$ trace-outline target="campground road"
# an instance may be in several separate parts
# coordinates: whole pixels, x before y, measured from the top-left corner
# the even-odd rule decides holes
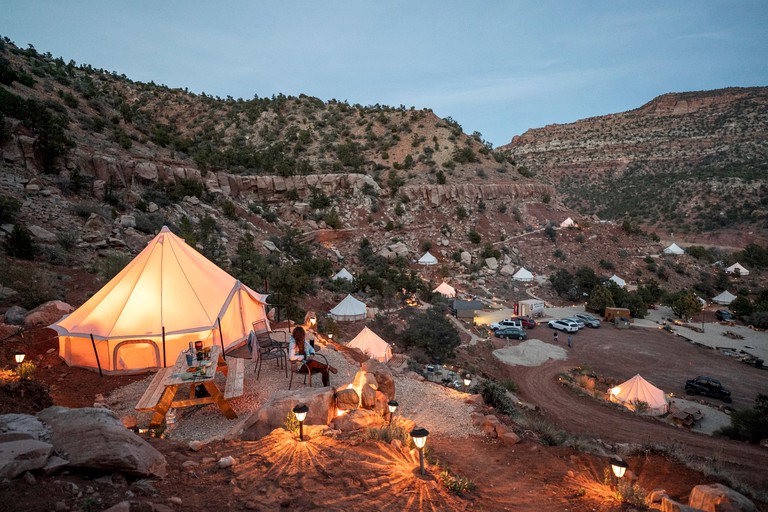
[[[734,380],[743,380],[754,390],[755,381],[764,383],[762,373],[710,351],[703,351],[687,343],[680,342],[670,346],[668,338],[660,337],[657,332],[634,332],[635,336],[655,338],[671,352],[667,358],[655,361],[656,372],[641,353],[653,353],[654,339],[631,344],[641,349],[637,352],[629,351],[618,356],[614,350],[609,357],[594,350],[607,342],[607,337],[616,335],[614,330],[602,329],[603,333],[577,336],[582,354],[570,352],[567,361],[550,360],[539,367],[509,366],[503,372],[517,381],[522,399],[539,407],[544,417],[561,429],[573,434],[612,442],[682,446],[685,453],[713,459],[721,463],[741,480],[759,489],[768,489],[768,448],[697,433],[663,423],[652,418],[630,414],[603,404],[597,400],[576,393],[558,382],[558,375],[576,366],[588,364],[599,374],[622,378],[631,367],[628,377],[638,372],[664,389],[665,381],[679,379],[678,375],[661,377],[665,373],[678,370],[673,363],[666,369],[668,361],[682,356],[687,368],[690,358],[696,358],[695,364],[734,365],[730,370],[743,372],[743,379],[733,375]],[[714,363],[705,361],[713,356]]]

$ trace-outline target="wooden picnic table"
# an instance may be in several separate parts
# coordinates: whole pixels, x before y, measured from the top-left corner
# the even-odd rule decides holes
[[[135,408],[154,412],[149,427],[155,427],[162,424],[168,409],[189,407],[214,403],[228,419],[238,418],[227,398],[242,395],[243,381],[243,359],[230,359],[233,364],[229,365],[223,359],[220,346],[212,346],[210,353],[210,359],[206,361],[194,361],[192,367],[204,367],[204,371],[201,375],[189,373],[184,351],[180,353],[174,366],[159,370]],[[227,376],[226,393],[222,393],[214,379],[217,371]],[[195,387],[202,384],[209,396],[197,397],[195,393]],[[188,390],[185,397],[183,391]],[[177,399],[176,394],[182,395]]]

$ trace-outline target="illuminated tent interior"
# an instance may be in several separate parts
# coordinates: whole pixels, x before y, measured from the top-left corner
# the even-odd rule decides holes
[[[654,386],[638,374],[625,382],[609,390],[610,400],[625,406],[632,411],[643,412],[637,410],[638,403],[645,403],[648,407],[645,413],[653,415],[661,415],[668,412],[668,403],[664,392],[660,389]]]
[[[446,297],[451,298],[456,298],[456,291],[453,287],[448,284],[444,282],[442,283],[431,292],[438,293]]]
[[[266,319],[265,296],[253,291],[207,259],[164,226],[156,237],[119,273],[79,308],[51,326],[59,334],[59,354],[68,365],[94,370],[100,369],[107,374],[139,373],[154,368],[174,365],[178,355],[191,341],[202,340],[205,346],[223,344],[225,351],[244,343],[254,321]]]
[[[392,352],[390,344],[385,341],[375,333],[367,327],[364,327],[362,331],[351,341],[347,344],[351,348],[358,348],[371,358],[383,362],[387,362],[392,356]]]

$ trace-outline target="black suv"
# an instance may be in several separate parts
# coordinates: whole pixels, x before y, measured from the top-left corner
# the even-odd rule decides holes
[[[720,309],[715,312],[715,316],[717,320],[724,321],[732,321],[735,319],[733,314],[730,311],[726,310]]]
[[[731,403],[731,395],[730,391],[723,387],[719,381],[708,377],[699,376],[694,379],[686,381],[685,389],[687,394],[693,395],[699,394],[705,396],[722,399],[726,403]]]

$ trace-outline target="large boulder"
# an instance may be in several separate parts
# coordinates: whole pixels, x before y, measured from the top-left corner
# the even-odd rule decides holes
[[[0,443],[24,439],[44,440],[48,434],[48,431],[40,420],[34,416],[25,414],[6,414],[0,416]]]
[[[390,370],[387,365],[373,359],[369,359],[362,364],[361,369],[366,372],[373,374],[376,380],[377,386],[377,390],[385,394],[389,400],[394,400],[396,395],[395,384]]]
[[[360,398],[357,392],[352,388],[346,388],[336,392],[336,406],[338,410],[350,410],[358,408],[360,403]]]
[[[362,408],[369,409],[374,409],[375,404],[376,400],[376,396],[377,390],[373,388],[370,384],[366,384],[362,387],[361,400],[361,404]]]
[[[26,316],[28,312],[27,310],[19,306],[12,306],[5,312],[4,319],[4,323],[11,325],[22,325]]]
[[[0,443],[0,478],[13,478],[28,471],[39,469],[44,467],[54,448],[51,444],[33,439],[17,439],[19,440],[4,442]]]
[[[757,508],[748,498],[736,491],[722,484],[714,484],[712,485],[699,485],[694,487],[691,492],[689,499],[689,505],[690,507],[710,512],[718,512],[726,510],[731,511],[743,511],[756,512]]]
[[[316,388],[307,387],[296,390],[282,391],[274,394],[264,405],[254,412],[242,424],[242,431],[236,434],[243,440],[250,441],[259,439],[267,435],[275,429],[283,426],[287,417],[294,407],[299,404],[305,404],[310,408],[304,423],[308,425],[328,425],[335,414],[334,401],[334,389],[330,387]]]
[[[387,424],[382,416],[371,410],[363,409],[355,409],[333,419],[333,427],[344,432],[354,431],[373,426],[383,426]]]
[[[31,328],[50,325],[61,319],[65,315],[70,313],[75,310],[71,305],[58,300],[54,300],[45,303],[30,311],[25,318],[24,323],[25,327]]]
[[[166,461],[163,455],[141,438],[125,428],[115,414],[107,409],[95,408],[70,409],[65,407],[53,406],[42,411],[36,416],[51,429],[51,442],[58,454],[64,454],[72,466],[96,469],[112,472],[119,472],[138,477],[164,477],[166,473]]]

